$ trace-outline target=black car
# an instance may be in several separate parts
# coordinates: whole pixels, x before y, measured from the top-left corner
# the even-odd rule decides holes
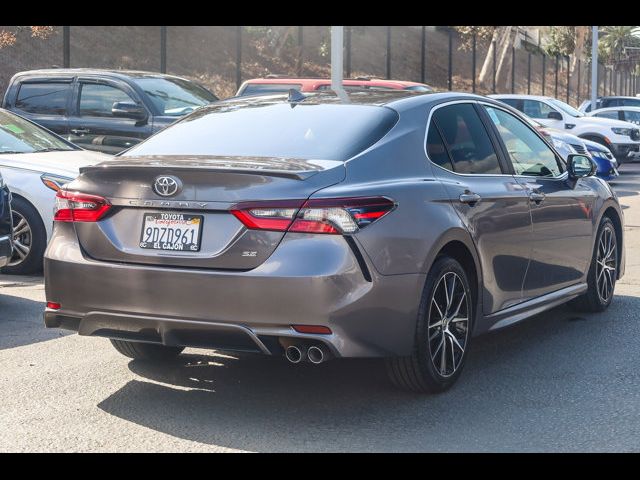
[[[82,69],[50,69],[20,72],[13,76],[3,99],[2,107],[19,114],[66,138],[70,141],[86,149],[114,154],[131,147],[185,115],[202,106],[218,100],[216,96],[201,85],[190,80],[165,74],[137,71]]]
[[[12,256],[12,229],[11,202],[11,194],[1,175],[0,176],[0,267],[3,267],[8,264]]]

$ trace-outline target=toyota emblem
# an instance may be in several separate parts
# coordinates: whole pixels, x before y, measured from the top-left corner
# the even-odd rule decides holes
[[[153,190],[159,195],[165,197],[169,197],[177,194],[180,190],[182,186],[181,182],[178,178],[170,176],[160,176],[155,179],[153,186]]]

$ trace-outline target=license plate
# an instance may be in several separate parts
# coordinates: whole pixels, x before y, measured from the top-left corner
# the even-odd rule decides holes
[[[190,215],[179,213],[145,213],[143,217],[143,223],[139,246],[144,249],[149,249],[169,251],[181,251],[198,252],[200,247],[203,219],[203,215]]]

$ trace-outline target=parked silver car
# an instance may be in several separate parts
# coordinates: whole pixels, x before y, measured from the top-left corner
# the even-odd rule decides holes
[[[386,357],[389,375],[398,386],[417,391],[438,392],[450,387],[462,372],[472,336],[509,325],[568,301],[582,309],[602,312],[611,302],[616,281],[624,272],[623,215],[617,199],[607,183],[593,176],[595,166],[587,156],[574,154],[565,162],[515,110],[497,101],[462,93],[350,92],[348,103],[330,93],[234,98],[201,109],[111,161],[82,169],[81,175],[58,193],[54,233],[45,255],[46,325],[111,338],[116,350],[132,358],[170,358],[187,346],[249,351],[315,363],[334,357]]]

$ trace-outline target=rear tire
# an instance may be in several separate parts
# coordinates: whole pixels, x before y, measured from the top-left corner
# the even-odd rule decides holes
[[[587,279],[588,291],[570,302],[570,306],[580,312],[602,312],[610,305],[613,298],[617,274],[618,260],[618,241],[614,225],[610,218],[605,216],[600,223]]]
[[[184,349],[184,347],[175,347],[156,344],[110,339],[112,344],[118,352],[127,357],[135,359],[140,359],[162,361],[170,360],[176,358]]]
[[[28,275],[38,273],[42,271],[43,257],[47,242],[46,230],[43,222],[37,210],[29,202],[22,198],[18,197],[14,197],[11,206],[14,229],[14,252],[9,264],[1,269],[2,273],[7,274]]]
[[[443,392],[454,384],[462,371],[469,347],[475,310],[473,299],[466,272],[456,260],[445,255],[436,260],[427,277],[419,311],[413,352],[407,357],[394,357],[386,359],[387,373],[392,383],[400,388],[416,392],[433,393]]]

